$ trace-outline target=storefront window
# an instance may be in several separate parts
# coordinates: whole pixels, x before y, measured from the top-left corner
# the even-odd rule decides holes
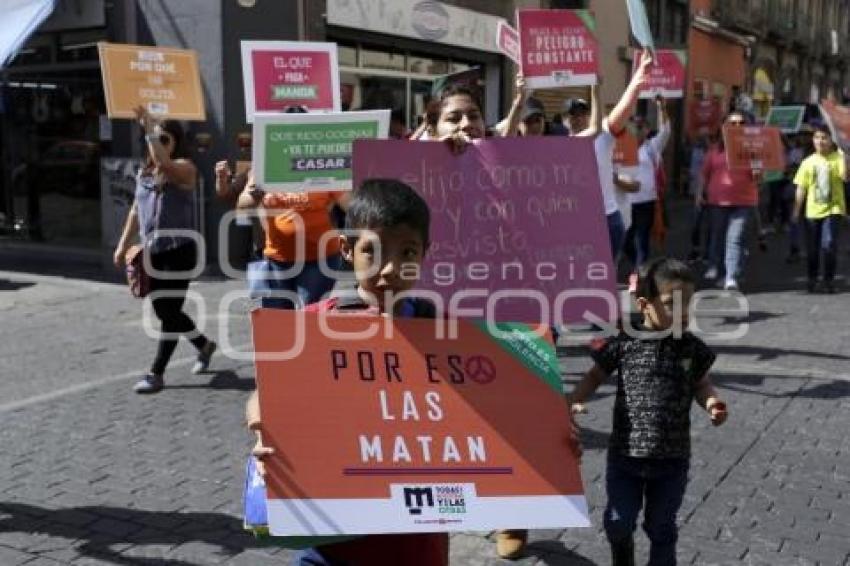
[[[13,232],[30,240],[85,247],[97,247],[100,243],[100,168],[101,146],[99,138],[99,115],[105,112],[98,70],[42,76],[42,82],[30,82],[24,77],[17,77],[6,85],[10,94],[11,112],[6,112],[4,135],[9,141],[6,147],[8,162],[14,164],[10,177]]]
[[[459,73],[470,70],[473,66],[473,65],[466,63],[456,61],[452,61],[450,65],[450,70],[449,74]]]
[[[361,49],[361,62],[363,67],[378,69],[394,70],[405,71],[405,57],[403,53],[399,52],[380,51],[371,49]]]
[[[448,64],[446,60],[435,59],[412,55],[408,59],[408,71],[416,74],[439,75],[447,74]]]
[[[342,66],[357,66],[357,50],[355,47],[340,45],[338,47],[338,63]]]
[[[408,128],[416,127],[428,101],[434,96],[434,89],[446,83],[446,75],[464,72],[476,68],[473,64],[415,53],[381,49],[353,44],[338,45],[344,108],[350,109],[392,109],[394,117],[405,123]]]
[[[96,42],[107,39],[106,28],[73,29],[66,27],[39,33],[29,39],[12,64],[5,69],[1,88],[3,112],[0,117],[0,145],[2,149],[3,181],[0,193],[0,235],[63,246],[98,248],[101,244],[101,156],[109,154],[111,128],[100,129],[106,114]]]

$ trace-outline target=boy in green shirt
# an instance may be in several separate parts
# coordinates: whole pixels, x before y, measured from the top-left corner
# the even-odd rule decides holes
[[[831,137],[830,131],[824,126],[817,126],[814,131],[813,140],[815,152],[802,162],[794,179],[796,190],[794,213],[794,221],[798,222],[805,201],[805,210],[808,262],[808,280],[807,289],[809,293],[815,292],[818,276],[821,250],[824,255],[824,272],[823,276],[824,290],[828,293],[835,293],[834,278],[837,266],[837,246],[842,218],[846,213],[844,182],[848,180],[848,170],[845,155],[838,150]]]

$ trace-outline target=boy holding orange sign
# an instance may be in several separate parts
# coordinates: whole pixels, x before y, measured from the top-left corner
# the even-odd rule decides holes
[[[352,265],[357,282],[357,293],[327,300],[310,306],[307,310],[326,312],[428,318],[436,316],[433,304],[417,298],[395,299],[399,294],[409,290],[415,285],[429,242],[430,212],[426,203],[413,189],[397,180],[367,180],[353,195],[347,214],[348,234],[340,237],[341,254]],[[348,564],[403,564],[413,566],[448,565],[448,535],[444,533],[371,535],[308,549],[301,552],[294,562],[300,566],[330,566]],[[259,402],[256,391],[247,402],[246,415],[248,427],[255,432],[257,439],[253,454],[259,462],[257,467],[261,475],[266,474],[261,460],[273,454],[273,450],[263,444]]]

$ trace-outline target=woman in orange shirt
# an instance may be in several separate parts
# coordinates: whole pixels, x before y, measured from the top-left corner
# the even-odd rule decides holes
[[[259,299],[261,306],[267,308],[292,309],[316,302],[332,289],[335,283],[333,275],[340,267],[338,238],[330,220],[330,210],[336,203],[345,208],[348,193],[332,192],[267,193],[257,186],[251,171],[246,185],[237,202],[237,209],[262,208],[261,219],[266,235],[263,259],[248,265],[248,282],[252,297]]]

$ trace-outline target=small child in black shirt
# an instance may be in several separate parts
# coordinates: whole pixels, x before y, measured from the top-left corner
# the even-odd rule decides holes
[[[607,463],[606,486],[608,501],[604,515],[604,527],[611,546],[613,566],[630,566],[634,564],[633,534],[639,512],[645,499],[644,528],[651,542],[649,566],[675,565],[677,536],[676,515],[684,497],[690,458],[690,408],[694,399],[708,412],[714,425],[721,425],[727,418],[726,405],[720,401],[707,373],[716,355],[698,338],[687,331],[689,304],[694,292],[694,277],[689,267],[678,260],[661,258],[647,265],[640,278],[636,302],[644,320],[639,332],[625,331],[595,348],[592,354],[595,363],[568,397],[570,404],[582,403],[612,372],[617,371],[617,389]]]

